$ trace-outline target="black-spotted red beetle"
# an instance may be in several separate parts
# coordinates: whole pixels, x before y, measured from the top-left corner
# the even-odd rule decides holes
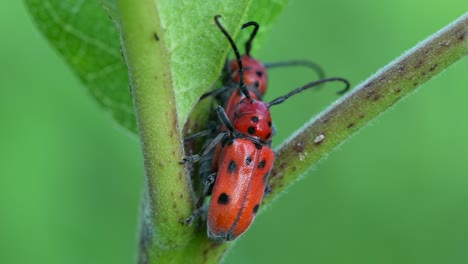
[[[212,165],[212,174],[206,177],[203,192],[197,204],[196,211],[184,222],[190,224],[196,215],[200,213],[206,197],[211,195],[207,216],[207,232],[210,239],[219,242],[231,241],[245,232],[251,224],[259,208],[263,198],[268,191],[268,178],[274,163],[274,151],[270,148],[272,137],[272,121],[269,108],[274,105],[281,104],[290,97],[305,90],[326,82],[338,81],[345,83],[346,87],[339,94],[349,89],[349,82],[345,79],[337,77],[322,79],[307,84],[269,102],[262,101],[261,97],[266,90],[265,69],[249,56],[250,44],[258,28],[258,23],[252,22],[243,25],[256,25],[254,32],[246,45],[247,55],[241,56],[232,38],[223,27],[219,21],[219,14],[215,19],[216,24],[230,42],[236,56],[235,64],[231,62],[231,67],[234,71],[231,76],[236,85],[226,102],[226,110],[220,105],[216,109],[220,122],[219,134],[213,139],[201,150],[200,154],[184,157],[181,163],[190,162],[195,162],[207,155],[211,155],[215,149]],[[251,71],[245,70],[243,62],[256,70]],[[245,75],[256,75],[246,81]],[[258,69],[262,74],[256,73]]]

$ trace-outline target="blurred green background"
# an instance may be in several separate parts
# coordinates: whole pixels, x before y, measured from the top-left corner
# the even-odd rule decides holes
[[[468,123],[465,116],[468,112],[468,59],[454,65],[364,129],[331,155],[259,216],[251,228],[238,242],[225,259],[225,263],[335,263],[468,263]],[[138,139],[130,136],[102,112],[64,62],[36,29],[21,1],[0,1],[0,59],[1,91],[0,102],[0,263],[69,263],[134,263],[137,242],[136,233],[139,202],[143,176],[142,160]],[[444,5],[439,1],[322,1],[292,1],[281,16],[257,57],[267,61],[294,59],[312,59],[320,63],[330,76],[342,76],[357,84],[409,48],[466,12],[468,5],[465,1],[452,1]],[[272,111],[279,132],[275,140],[276,146],[308,119],[336,99],[334,91],[321,90],[298,97]],[[268,98],[273,98],[311,79],[309,71],[302,69],[272,70]],[[291,112],[299,118],[290,119]]]

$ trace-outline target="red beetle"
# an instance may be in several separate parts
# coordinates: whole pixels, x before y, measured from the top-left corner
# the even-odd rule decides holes
[[[265,193],[268,189],[268,178],[274,163],[274,151],[270,148],[272,136],[272,122],[269,108],[274,105],[280,104],[290,97],[305,90],[326,82],[337,81],[345,83],[346,87],[341,93],[346,91],[349,87],[349,82],[345,79],[339,77],[323,79],[307,84],[269,102],[260,101],[258,96],[248,88],[244,81],[243,66],[242,59],[234,42],[228,33],[219,22],[219,16],[215,16],[215,22],[230,42],[236,56],[236,61],[238,66],[239,84],[238,89],[240,93],[233,92],[231,96],[238,99],[231,99],[235,103],[227,112],[220,106],[216,109],[221,125],[221,132],[196,155],[184,157],[181,163],[198,161],[202,157],[210,154],[216,146],[216,152],[212,167],[213,173],[207,177],[204,185],[203,192],[197,204],[197,210],[184,222],[190,224],[203,206],[205,197],[211,194],[211,199],[208,211],[207,226],[209,239],[220,242],[231,241],[246,231],[251,224],[258,210]]]
[[[319,79],[323,79],[325,76],[323,69],[317,64],[311,61],[305,60],[294,60],[269,63],[263,63],[251,56],[252,43],[260,27],[258,23],[253,20],[242,25],[241,30],[253,26],[254,28],[248,40],[245,44],[245,54],[233,60],[227,61],[224,68],[225,74],[223,87],[206,93],[201,96],[200,100],[210,96],[216,96],[220,105],[224,105],[229,117],[232,109],[243,97],[243,93],[237,88],[244,84],[250,92],[251,96],[261,100],[267,89],[268,80],[267,69],[274,68],[296,66],[308,67],[317,73]],[[228,39],[235,52],[239,55],[238,49],[230,36],[224,28],[220,26],[220,29]],[[219,14],[215,19],[220,18]],[[220,23],[216,22],[218,27]]]

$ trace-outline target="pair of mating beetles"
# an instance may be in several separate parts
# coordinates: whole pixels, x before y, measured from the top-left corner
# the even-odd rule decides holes
[[[323,72],[319,66],[311,62],[305,61],[292,61],[268,64],[264,64],[250,56],[252,42],[259,28],[259,24],[253,21],[244,24],[242,28],[254,27],[249,39],[245,45],[245,55],[241,56],[235,42],[221,24],[219,15],[213,17],[216,24],[232,46],[236,59],[227,63],[225,69],[227,77],[222,88],[204,94],[200,100],[210,96],[215,96],[220,105],[216,110],[219,121],[216,129],[200,132],[184,140],[189,141],[199,137],[209,135],[207,141],[199,154],[184,157],[181,163],[201,161],[200,172],[204,187],[193,214],[184,222],[189,225],[201,211],[204,204],[205,197],[211,195],[207,216],[208,237],[214,241],[221,242],[233,240],[245,232],[251,224],[258,210],[264,196],[269,193],[268,180],[274,161],[274,153],[270,146],[274,132],[270,111],[270,107],[282,103],[290,97],[305,90],[326,82],[338,81],[343,83],[347,86],[338,93],[343,93],[349,89],[349,82],[345,79],[337,77],[331,78],[323,78]],[[317,71],[320,79],[293,90],[287,94],[268,102],[261,101],[267,89],[267,68],[296,65],[309,67]]]

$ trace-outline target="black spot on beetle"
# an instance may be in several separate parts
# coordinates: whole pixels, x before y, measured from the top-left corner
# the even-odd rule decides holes
[[[228,204],[230,199],[230,197],[225,193],[223,193],[219,195],[218,199],[218,203],[221,204]]]
[[[245,164],[248,165],[250,165],[252,161],[252,159],[250,155],[248,155],[245,160]]]
[[[256,131],[254,126],[249,126],[248,128],[248,132],[250,135],[254,135]]]
[[[254,144],[257,150],[258,148],[258,150],[262,149],[263,146],[262,145],[258,143],[254,143]]]
[[[265,167],[266,161],[264,158],[263,161],[262,159],[258,166],[259,169],[263,169]]]
[[[228,173],[232,173],[230,174],[237,172],[238,167],[234,160],[232,160],[229,162],[228,169]]]
[[[259,122],[259,118],[256,116],[254,116],[250,119],[255,123]]]
[[[262,77],[263,76],[263,72],[261,71],[256,71],[256,75],[259,77]]]
[[[256,214],[259,208],[259,204],[256,204],[253,209],[253,213]]]
[[[269,127],[273,126],[272,125],[271,121],[269,121],[268,124]]]
[[[270,139],[271,133],[268,133],[266,136],[267,140],[269,137]]]
[[[259,82],[257,81],[255,82],[254,83],[254,87],[258,88],[259,86]]]

